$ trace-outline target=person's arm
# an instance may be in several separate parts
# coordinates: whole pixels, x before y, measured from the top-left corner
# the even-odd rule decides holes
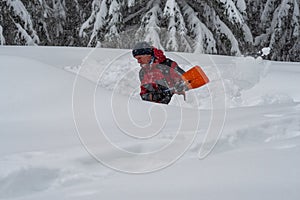
[[[153,83],[151,84],[147,84],[141,85],[141,90],[140,95],[142,99],[142,100],[154,102],[159,103],[168,104],[170,101],[172,97],[173,93],[170,91],[168,91],[168,88],[164,86],[160,85],[155,84],[157,83]]]
[[[141,90],[140,95],[142,99],[143,100],[148,101],[152,101],[153,97],[152,99],[152,91],[153,93],[152,89],[153,91],[151,84],[143,84],[145,85],[141,85],[140,88]]]
[[[175,65],[174,70],[176,71],[181,75],[182,75],[186,72],[180,67],[179,66],[176,62],[173,63],[176,63],[172,65]]]
[[[170,70],[170,75],[173,81],[174,89],[174,93],[179,94],[184,94],[184,92],[188,90],[188,88],[185,82],[182,78],[182,74],[179,71],[172,68]],[[184,71],[180,68],[183,72],[184,74]],[[178,65],[177,68],[179,69]]]

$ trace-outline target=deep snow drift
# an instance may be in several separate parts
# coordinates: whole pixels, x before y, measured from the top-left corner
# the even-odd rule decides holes
[[[300,64],[273,62],[247,57],[231,57],[173,53],[167,53],[185,69],[197,64],[201,66],[208,75],[211,81],[207,86],[189,92],[185,103],[181,96],[175,97],[169,106],[148,103],[140,100],[138,96],[139,88],[137,75],[139,68],[129,50],[35,47],[0,47],[1,130],[0,173],[0,199],[173,199],[299,199],[300,175],[300,107],[298,103],[300,99],[299,86]]]

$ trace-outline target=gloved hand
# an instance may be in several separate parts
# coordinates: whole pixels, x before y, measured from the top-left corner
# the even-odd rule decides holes
[[[184,81],[179,81],[181,82],[178,82],[174,85],[175,93],[180,93],[188,90],[188,86],[186,85]]]

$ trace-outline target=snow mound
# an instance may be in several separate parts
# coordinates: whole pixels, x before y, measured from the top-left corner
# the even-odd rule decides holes
[[[196,95],[187,101],[198,101],[203,105],[210,105],[210,101],[216,98],[230,102],[234,108],[218,109],[209,109],[182,108],[175,106],[159,105],[132,99],[128,100],[128,94],[134,94],[135,81],[130,92],[124,89],[136,76],[135,71],[138,67],[129,55],[121,55],[122,50],[115,50],[76,48],[24,48],[0,47],[1,60],[0,75],[1,105],[0,195],[1,199],[35,200],[46,199],[123,199],[161,199],[163,194],[164,199],[198,199],[202,197],[206,199],[270,199],[275,200],[285,198],[299,200],[300,107],[295,100],[299,99],[299,77],[300,69],[298,63],[267,62],[259,59],[186,54],[179,54],[196,64],[201,62],[211,81],[206,88],[202,88],[188,92]],[[174,144],[174,148],[170,153],[183,156],[172,165],[154,173],[131,175],[117,172],[103,164],[88,152],[93,145],[109,160],[120,166],[137,169],[164,163],[170,156],[161,157],[160,149],[164,148],[167,144]],[[105,140],[110,139],[111,144],[133,154],[127,157],[112,150]],[[151,158],[132,163],[134,156],[158,152]],[[214,150],[203,159],[199,160],[202,145]],[[179,147],[192,138],[193,144],[183,155]],[[62,70],[67,66],[81,76]],[[154,120],[161,122],[162,127],[151,126]],[[187,69],[192,65],[176,58]],[[212,134],[211,128],[220,127],[218,134]],[[80,123],[82,132],[74,124],[76,119]],[[99,138],[101,130],[107,138]],[[90,68],[80,67],[85,62]],[[73,107],[78,112],[75,118]],[[132,70],[131,75],[123,76]],[[82,140],[83,136],[87,136],[86,141]],[[75,91],[78,97],[73,99]],[[85,80],[89,77],[92,82]],[[221,99],[223,93],[225,97]]]
[[[259,84],[260,80],[268,74],[268,67],[270,63],[259,58],[247,57],[240,57],[234,58],[228,57],[221,63],[216,63],[212,59],[212,64],[207,66],[201,66],[207,74],[210,80],[210,88],[204,87],[187,92],[187,101],[183,103],[180,97],[175,101],[171,101],[171,105],[178,105],[190,107],[207,108],[211,108],[211,98],[213,98],[211,92],[218,91],[215,93],[226,93],[226,97],[227,105],[231,107],[235,107],[243,105],[244,101],[242,94],[243,91],[248,90]],[[132,57],[130,50],[121,52],[112,59],[107,58],[103,59],[99,59],[99,53],[96,49],[92,49],[82,61],[81,65],[75,66],[69,66],[65,67],[65,70],[75,73],[90,80],[96,84],[108,90],[127,96],[133,97],[139,100],[139,82],[138,75],[139,67],[136,61]],[[183,69],[188,70],[192,65],[183,55],[175,53],[168,53],[172,59],[176,60]],[[220,87],[220,84],[224,85],[225,89]]]
[[[46,190],[50,188],[55,182],[59,175],[59,170],[53,169],[41,168],[37,168],[34,167],[30,168],[25,168],[15,171],[0,179],[0,198],[6,198],[4,199],[12,198],[21,197],[25,195],[30,195],[33,191],[37,192],[41,192]]]

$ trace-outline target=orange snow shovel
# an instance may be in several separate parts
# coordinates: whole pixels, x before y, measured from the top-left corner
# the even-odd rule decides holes
[[[189,89],[194,89],[202,86],[209,82],[209,80],[208,78],[202,69],[198,66],[195,66],[193,67],[187,71],[182,75],[182,78],[185,82]]]

